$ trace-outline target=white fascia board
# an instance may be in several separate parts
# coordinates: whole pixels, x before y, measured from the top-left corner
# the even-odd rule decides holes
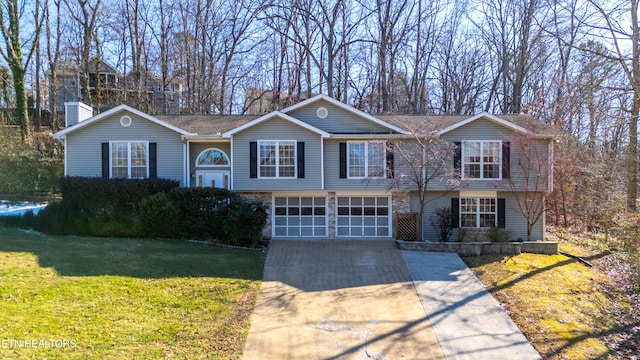
[[[230,140],[226,138],[224,138],[220,135],[202,135],[192,134],[190,135],[182,136],[182,138],[189,141],[190,142],[207,142],[214,141],[223,142],[227,142]]]
[[[249,128],[274,118],[279,118],[283,119],[320,135],[324,138],[327,138],[331,136],[331,134],[315,127],[307,123],[292,117],[288,115],[278,111],[274,111],[259,118],[249,122],[241,126],[229,131],[222,134],[222,138],[231,138],[235,134]]]
[[[340,101],[323,94],[321,94],[281,110],[282,113],[287,113],[292,111],[306,106],[317,101],[322,100],[326,101],[342,109],[358,116],[366,119],[372,122],[385,127],[401,134],[409,134],[409,132],[396,126],[395,126],[366,113],[348,105]]]
[[[331,139],[346,139],[367,140],[371,140],[376,141],[374,140],[392,139],[390,140],[397,139],[414,139],[414,136],[409,134],[332,134]]]
[[[529,130],[525,128],[508,121],[500,118],[494,115],[487,112],[483,112],[476,115],[433,133],[434,135],[439,136],[470,123],[479,119],[485,119],[511,129],[517,132],[524,134],[531,135],[536,135]]]
[[[162,121],[150,115],[123,104],[101,113],[79,123],[57,132],[52,135],[55,138],[60,138],[65,135],[91,125],[112,115],[121,111],[127,111],[137,116],[155,123],[178,133],[184,136],[192,136],[197,134],[188,132],[184,130]]]

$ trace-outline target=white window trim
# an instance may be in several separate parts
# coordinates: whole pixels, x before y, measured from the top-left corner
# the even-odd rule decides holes
[[[460,171],[463,179],[468,180],[482,180],[489,181],[502,180],[502,165],[503,161],[502,146],[502,140],[466,140],[462,141],[461,154],[460,158],[461,167]],[[498,142],[499,154],[499,159],[497,163],[499,171],[499,176],[496,178],[484,178],[484,171],[483,171],[485,163],[482,156],[485,143],[495,143]],[[467,143],[480,143],[480,177],[477,178],[473,177],[466,177],[465,166],[466,165],[465,158],[465,147]],[[492,163],[486,163],[489,164],[494,164]]]
[[[131,143],[145,143],[146,172],[145,178],[149,178],[149,169],[150,165],[149,152],[149,141],[145,141],[127,140],[122,140],[118,141],[109,141],[109,178],[113,178],[113,157],[112,159],[113,151],[113,143],[127,143],[127,179],[132,179],[131,174]],[[133,179],[138,179],[137,177]]]
[[[347,141],[347,152],[346,156],[347,164],[346,163],[347,170],[347,179],[364,179],[368,178],[379,179],[383,179],[387,177],[387,168],[386,159],[387,155],[386,142],[384,141]],[[350,144],[364,144],[365,146],[364,152],[365,158],[365,162],[364,166],[365,170],[365,176],[351,176],[350,171]],[[369,143],[378,143],[383,145],[383,169],[382,176],[369,176]]]
[[[258,177],[260,179],[293,179],[297,178],[298,169],[297,148],[297,140],[257,140],[257,159],[258,163],[257,167]],[[275,176],[261,176],[260,151],[262,143],[275,143],[276,147],[276,155],[275,172]],[[286,142],[293,143],[294,148],[293,152],[294,166],[293,176],[280,176],[280,162],[279,149],[280,143],[288,143]]]
[[[196,157],[195,164],[196,167],[208,168],[212,168],[229,167],[230,165],[230,160],[228,156],[225,152],[220,149],[211,147],[204,150],[200,152],[198,156]],[[228,163],[225,165],[214,164],[210,165],[199,165],[198,162],[199,158],[207,151],[217,151],[221,153]]]
[[[498,199],[493,197],[461,197],[459,200],[459,212],[458,216],[459,222],[459,227],[465,229],[488,229],[492,227],[480,227],[480,214],[495,214],[495,218],[493,227],[496,227],[498,222]],[[463,211],[462,200],[465,199],[475,199],[476,201],[474,215],[475,215],[476,225],[472,227],[462,225],[463,219]],[[485,212],[480,212],[480,199],[493,199],[495,202],[495,212],[491,213]]]

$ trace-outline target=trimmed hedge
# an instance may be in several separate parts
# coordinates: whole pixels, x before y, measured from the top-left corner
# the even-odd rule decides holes
[[[256,246],[261,238],[261,231],[266,222],[266,206],[259,202],[248,202],[238,195],[225,189],[211,188],[177,188],[165,193],[160,193],[146,198],[141,202],[140,218],[145,234],[160,237],[172,237],[222,241],[229,244],[251,246]]]
[[[90,219],[113,219],[129,219],[138,213],[140,202],[145,198],[156,193],[168,191],[179,186],[177,181],[165,179],[112,179],[92,177],[61,177],[60,182],[60,188],[63,200],[80,210],[84,216]]]
[[[259,202],[247,202],[240,196],[225,189],[209,188],[178,188],[178,183],[172,180],[154,179],[135,180],[74,177],[61,178],[62,200],[50,204],[36,215],[27,216],[16,222],[25,225],[29,223],[35,230],[55,234],[65,234],[122,237],[152,237],[194,239],[218,241],[236,245],[253,246],[257,245],[261,238],[261,231],[266,222],[266,205]]]

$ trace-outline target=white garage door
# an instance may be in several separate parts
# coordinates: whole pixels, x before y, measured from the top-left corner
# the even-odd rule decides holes
[[[274,227],[273,236],[278,237],[327,237],[327,226],[326,209],[327,203],[325,197],[290,197],[274,197],[274,218],[273,225]]]
[[[388,196],[345,196],[337,198],[337,237],[387,237],[391,236],[390,225],[390,200]]]

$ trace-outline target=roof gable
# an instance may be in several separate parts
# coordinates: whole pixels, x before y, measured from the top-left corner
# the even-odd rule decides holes
[[[457,122],[451,125],[440,130],[434,132],[435,136],[440,136],[444,134],[466,125],[477,120],[482,119],[488,120],[492,122],[502,126],[510,129],[516,132],[529,135],[535,135],[533,132],[523,127],[506,120],[500,118],[492,114],[485,112],[481,113],[466,119],[462,121]]]
[[[308,130],[316,133],[323,137],[327,138],[331,136],[330,134],[307,123],[292,117],[279,111],[275,111],[235,128],[222,134],[222,138],[229,138],[233,136],[233,135],[246,129],[254,126],[274,118],[278,118],[282,119],[299,126]]]
[[[406,134],[410,133],[401,128],[386,122],[373,116],[348,105],[342,102],[323,94],[321,94],[281,110],[282,113],[289,113],[293,111],[310,105],[319,101],[325,101],[339,108],[356,116],[401,134]]]
[[[86,120],[64,129],[53,134],[53,137],[58,139],[62,138],[68,134],[90,126],[119,112],[123,111],[128,112],[139,117],[157,124],[185,136],[196,135],[162,121],[150,115],[135,109],[127,105],[120,105],[107,111],[101,113]]]

